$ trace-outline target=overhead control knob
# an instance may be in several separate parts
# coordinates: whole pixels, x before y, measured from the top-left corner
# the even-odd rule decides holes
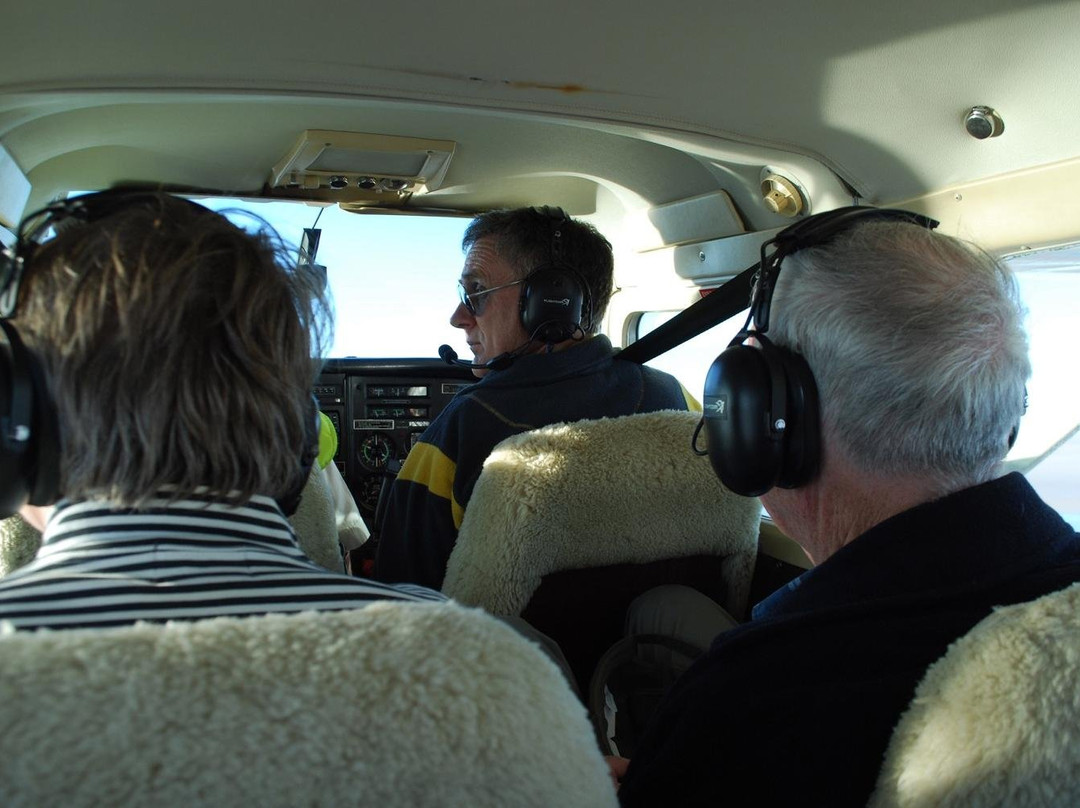
[[[989,106],[973,106],[966,114],[964,122],[967,133],[973,137],[982,140],[1001,135],[1004,130],[1004,121],[998,112]]]

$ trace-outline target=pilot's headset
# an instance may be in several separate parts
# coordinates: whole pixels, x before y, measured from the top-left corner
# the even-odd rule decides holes
[[[572,221],[561,208],[544,206],[532,209],[534,213],[551,223],[550,260],[532,269],[525,279],[519,301],[521,323],[531,339],[551,344],[562,342],[579,334],[587,334],[592,324],[591,302],[588,287],[583,278],[564,258],[568,226]]]
[[[89,223],[103,219],[129,206],[160,204],[160,194],[116,189],[76,197],[56,202],[26,216],[19,225],[14,242],[0,253],[0,518],[6,518],[17,512],[23,504],[46,505],[55,502],[59,495],[60,469],[60,436],[55,406],[48,392],[42,367],[23,342],[10,318],[14,314],[25,267],[40,245],[39,241],[51,229],[57,230],[72,222]],[[286,515],[295,510],[316,449],[302,455],[298,488],[278,500]],[[317,405],[312,397],[313,412],[307,443],[317,448],[319,416]],[[183,200],[201,212],[207,209],[189,200]]]
[[[704,386],[704,418],[710,461],[721,481],[730,491],[745,496],[759,496],[774,487],[793,488],[809,482],[817,471],[820,458],[820,420],[818,390],[805,358],[772,342],[766,336],[774,287],[784,259],[798,250],[823,245],[857,224],[870,221],[906,222],[933,229],[939,222],[904,210],[851,206],[813,215],[788,227],[763,244],[746,324],[710,366]]]

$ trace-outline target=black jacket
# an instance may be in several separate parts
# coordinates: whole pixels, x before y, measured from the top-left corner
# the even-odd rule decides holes
[[[1020,474],[1012,474],[907,511],[882,522],[759,604],[750,623],[720,635],[707,653],[673,686],[639,744],[618,796],[623,806],[734,805],[739,794],[758,806],[864,806],[872,792],[891,732],[927,668],[995,606],[1024,602],[1080,581],[1080,537],[1060,516],[1042,502]]]

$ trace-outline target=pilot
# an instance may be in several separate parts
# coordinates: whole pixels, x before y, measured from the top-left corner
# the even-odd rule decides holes
[[[862,208],[818,214],[783,232],[766,262],[752,302],[753,324],[715,362],[706,381],[705,402],[725,400],[727,418],[707,416],[708,453],[724,484],[743,494],[758,495],[776,524],[803,547],[814,567],[755,606],[751,621],[718,635],[708,652],[670,688],[621,777],[620,802],[626,806],[721,804],[748,793],[758,805],[866,806],[891,733],[928,666],[995,607],[1034,599],[1080,580],[1080,536],[1036,495],[1021,473],[1002,474],[1001,465],[1024,411],[1030,364],[1015,281],[1006,268],[973,245],[932,232],[933,222],[908,214]],[[614,760],[613,771],[623,773],[625,760]]]
[[[310,391],[333,322],[320,286],[295,265],[269,227],[253,235],[197,204],[164,194],[105,192],[59,203],[28,219],[3,266],[3,301],[17,301],[11,320],[1,320],[6,424],[2,506],[5,516],[17,510],[45,535],[36,559],[0,580],[0,619],[22,629],[100,627],[129,623],[361,607],[376,600],[442,601],[442,595],[416,586],[392,586],[333,573],[306,558],[288,521],[317,454],[318,413]],[[38,246],[32,237],[52,226],[58,235]]]
[[[598,331],[613,289],[613,257],[610,243],[590,225],[569,218],[561,209],[545,207],[490,211],[475,218],[462,238],[466,256],[458,287],[460,301],[449,322],[463,331],[474,362],[460,362],[447,345],[440,352],[446,360],[470,366],[480,381],[460,392],[430,425],[410,452],[391,490],[379,541],[375,575],[380,580],[440,587],[471,494],[485,459],[499,441],[521,432],[556,423],[667,409],[700,408],[673,376],[617,358],[610,341]]]

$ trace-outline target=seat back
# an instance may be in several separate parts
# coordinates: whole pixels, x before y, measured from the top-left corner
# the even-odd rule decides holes
[[[689,447],[699,414],[677,411],[665,411],[551,426],[507,438],[489,455],[472,493],[447,570],[442,590],[455,599],[500,614],[520,615],[560,644],[584,694],[594,665],[607,648],[622,637],[625,609],[636,596],[659,585],[681,583],[700,589],[736,616],[744,615],[756,551],[760,509],[757,500],[733,495],[719,483],[706,457],[695,456]]]
[[[957,642],[929,669],[892,735],[870,808],[946,808],[966,806],[1005,806],[1023,808],[1080,805],[1080,583],[1030,602],[997,609]]]
[[[615,793],[585,715],[555,666],[534,646],[487,614],[452,604],[377,603],[356,611],[271,616],[66,632],[8,632],[0,636],[0,769],[0,806],[19,806],[296,806],[616,806]]]
[[[726,596],[724,558],[716,555],[697,555],[636,564],[619,564],[593,568],[565,570],[545,575],[520,616],[536,629],[557,641],[573,674],[580,694],[587,694],[598,661],[609,648],[624,636],[626,614],[632,602],[645,592],[669,584],[681,584],[697,590],[718,603]]]

